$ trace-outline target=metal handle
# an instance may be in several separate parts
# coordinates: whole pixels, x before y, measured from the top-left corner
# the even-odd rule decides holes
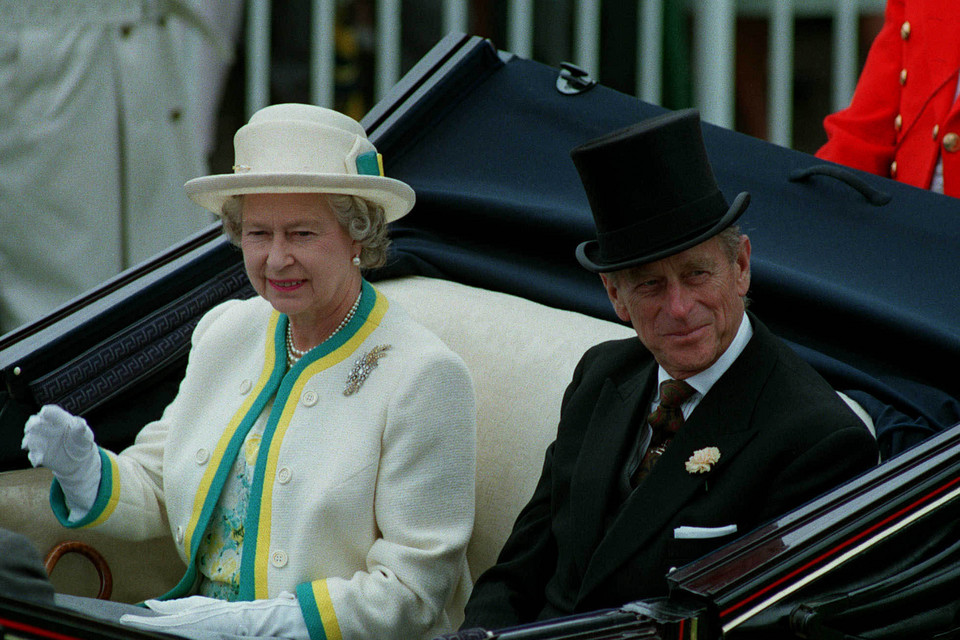
[[[597,81],[591,78],[587,71],[569,62],[562,62],[561,69],[556,81],[556,90],[565,95],[576,95],[585,92],[597,85]]]

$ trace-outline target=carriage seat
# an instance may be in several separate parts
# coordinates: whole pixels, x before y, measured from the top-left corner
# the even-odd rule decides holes
[[[525,299],[444,280],[415,276],[375,283],[377,288],[438,336],[464,359],[473,376],[478,408],[477,512],[474,534],[467,553],[473,579],[493,563],[517,516],[533,491],[540,474],[545,449],[555,436],[562,395],[583,352],[598,342],[636,335],[630,327],[539,304]],[[43,468],[0,473],[0,525],[27,535],[44,553],[58,542],[72,537],[88,542],[104,555],[114,575],[113,600],[133,603],[167,591],[181,577],[182,565],[169,539],[142,543],[120,542],[91,531],[68,531],[59,526],[46,506],[51,474]],[[82,558],[64,557],[51,575],[59,592],[95,596],[97,587],[94,571]],[[867,414],[852,400],[844,398],[871,425]]]

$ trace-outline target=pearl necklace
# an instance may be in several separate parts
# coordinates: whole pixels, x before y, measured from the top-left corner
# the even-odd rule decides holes
[[[287,356],[288,366],[291,367],[297,363],[300,359],[310,351],[313,347],[304,350],[300,350],[295,347],[293,341],[291,325],[288,320],[286,335]],[[362,292],[362,288],[352,306],[346,315],[337,327],[320,344],[332,338],[347,325],[354,316],[361,300]]]

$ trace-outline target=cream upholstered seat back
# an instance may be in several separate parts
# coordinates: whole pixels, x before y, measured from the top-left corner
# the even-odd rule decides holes
[[[532,494],[540,474],[545,450],[555,437],[562,397],[579,359],[589,347],[602,341],[637,335],[629,327],[572,312],[555,309],[519,297],[441,280],[416,276],[375,283],[377,288],[440,338],[464,359],[473,377],[478,411],[477,507],[474,534],[467,553],[473,579],[493,563],[512,528],[515,518]]]

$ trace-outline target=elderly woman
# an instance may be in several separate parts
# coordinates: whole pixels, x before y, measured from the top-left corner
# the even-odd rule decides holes
[[[297,638],[427,638],[457,625],[470,586],[465,557],[474,511],[475,410],[470,376],[460,359],[363,279],[361,271],[385,261],[386,224],[410,210],[415,196],[407,184],[383,177],[380,158],[358,123],[334,111],[306,105],[274,105],[257,112],[236,134],[234,174],[200,177],[185,185],[190,198],[222,216],[225,233],[241,248],[246,269],[258,298],[224,303],[204,315],[194,332],[188,366],[178,394],[159,420],[143,427],[134,444],[118,455],[98,448],[85,421],[49,405],[27,421],[23,443],[33,464],[51,467],[55,477],[50,504],[66,527],[92,527],[134,540],[172,534],[187,570],[173,590],[146,605],[159,616],[124,616],[124,622],[193,636],[198,628],[219,634]]]

